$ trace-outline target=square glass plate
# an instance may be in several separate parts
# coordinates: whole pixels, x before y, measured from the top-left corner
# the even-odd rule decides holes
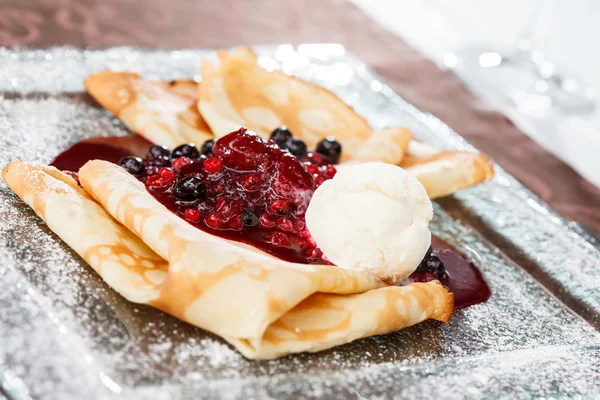
[[[129,303],[114,292],[25,205],[2,183],[0,189],[0,386],[9,399],[150,398],[299,398],[317,396],[328,398],[522,398],[564,396],[600,397],[600,249],[596,240],[564,220],[499,167],[494,180],[436,202],[433,232],[473,256],[493,291],[489,302],[457,311],[448,325],[429,321],[400,332],[366,339],[315,354],[299,354],[272,361],[249,361],[217,337],[149,307]],[[103,68],[136,71],[150,78],[171,79],[194,77],[202,59],[211,52],[195,49],[157,50],[124,47],[98,50],[59,47],[44,49],[0,49],[0,165],[17,158],[46,164],[73,142],[93,136],[128,135],[127,129],[83,93],[83,78]],[[285,71],[329,88],[366,117],[375,129],[398,124],[409,127],[416,136],[441,148],[473,150],[467,142],[436,118],[420,111],[395,94],[384,81],[340,45],[283,45],[257,48],[262,66]]]

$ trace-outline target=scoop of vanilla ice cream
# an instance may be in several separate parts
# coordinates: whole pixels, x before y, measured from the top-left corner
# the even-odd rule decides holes
[[[367,163],[341,167],[334,178],[323,183],[314,193],[306,213],[307,228],[318,246],[328,259],[340,267],[368,272],[388,282],[397,282],[409,276],[417,267],[425,255],[431,243],[431,234],[427,226],[433,215],[431,202],[419,181],[400,167],[383,163]]]

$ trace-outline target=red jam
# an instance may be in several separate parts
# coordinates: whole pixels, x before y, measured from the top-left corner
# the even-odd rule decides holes
[[[249,244],[287,261],[302,263],[325,263],[319,250],[305,227],[305,213],[316,186],[325,179],[324,175],[334,176],[336,168],[331,165],[319,165],[308,160],[303,163],[288,152],[281,149],[273,142],[267,142],[243,128],[216,141],[209,154],[199,155],[195,160],[188,157],[175,158],[170,166],[166,165],[147,177],[142,177],[149,192],[164,205],[196,227],[221,237]],[[150,165],[153,160],[147,159],[144,163]]]

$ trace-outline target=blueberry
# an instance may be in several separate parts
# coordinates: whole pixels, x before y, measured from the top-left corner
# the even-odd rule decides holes
[[[171,151],[167,148],[168,147],[155,145],[149,148],[146,158],[149,159],[153,159],[163,157],[170,157],[171,153]]]
[[[297,138],[292,138],[285,142],[283,149],[284,149],[288,150],[291,154],[297,157],[301,157],[307,153],[307,147],[305,143],[301,140]]]
[[[316,152],[323,156],[328,158],[335,163],[339,162],[342,150],[341,144],[332,137],[327,137],[319,142],[316,148]]]
[[[247,208],[243,211],[242,215],[242,219],[245,226],[252,227],[256,226],[259,222],[259,217],[254,213],[252,209]]]
[[[432,246],[430,246],[427,251],[426,254],[418,266],[415,271],[416,272],[420,273],[429,272],[428,263],[428,261],[432,255],[432,250],[433,252]]]
[[[174,159],[185,156],[191,159],[197,159],[201,156],[199,152],[195,145],[190,143],[191,144],[186,144],[178,146],[172,151],[171,158]]]
[[[429,256],[431,257],[428,257],[426,262],[428,271],[434,274],[439,278],[443,277],[445,273],[445,267],[443,263],[437,256],[433,255]]]
[[[125,169],[126,171],[135,176],[139,176],[144,174],[146,172],[146,168],[141,158],[132,156],[123,158],[119,161],[119,165]]]
[[[292,134],[289,130],[285,125],[282,125],[274,130],[271,134],[270,139],[274,141],[278,146],[283,148],[285,144],[288,140],[292,138]]]
[[[149,166],[162,167],[170,167],[171,165],[171,160],[169,156],[157,156],[159,157],[149,158],[146,161]]]
[[[205,185],[200,178],[192,176],[193,177],[184,178],[178,182],[175,188],[175,195],[178,199],[182,200],[191,201],[207,197],[207,189]]]
[[[212,152],[215,140],[207,140],[202,146],[200,150],[200,153],[203,155],[208,156],[212,156]]]

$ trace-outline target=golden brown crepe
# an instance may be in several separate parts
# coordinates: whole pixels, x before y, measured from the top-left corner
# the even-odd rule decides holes
[[[314,148],[320,140],[328,136],[334,136],[343,146],[342,161],[380,161],[395,164],[400,162],[411,138],[410,130],[403,128],[391,128],[374,134],[367,121],[331,92],[326,89],[278,71],[269,71],[259,66],[256,55],[247,47],[242,47],[227,51],[218,51],[219,61],[217,65],[206,60],[202,65],[202,83],[199,87],[199,110],[217,138],[236,130],[242,126],[247,127],[265,138],[276,128],[281,125],[286,125],[295,136],[303,140],[309,148]]]
[[[195,94],[198,85],[193,81],[178,81],[174,82],[152,81],[141,78],[138,74],[127,72],[102,71],[88,77],[85,81],[86,91],[104,107],[111,112],[133,131],[145,137],[152,142],[172,148],[185,143],[194,143],[200,145],[213,137],[209,127],[197,110]]]
[[[10,188],[45,220],[49,227],[70,246],[116,290],[130,301],[152,305],[195,325],[222,336],[248,358],[256,359],[275,358],[286,354],[304,351],[317,351],[364,337],[398,330],[430,318],[447,322],[453,310],[453,295],[437,281],[400,286],[388,286],[373,276],[332,266],[295,264],[280,260],[249,246],[219,238],[197,229],[178,217],[154,199],[141,183],[118,166],[104,161],[90,161],[78,172],[84,190],[69,176],[55,169],[15,160],[4,168],[3,178]]]
[[[464,189],[493,178],[494,174],[493,163],[485,154],[472,152],[450,151],[441,151],[421,142],[414,140],[410,143],[407,153],[400,166],[417,178],[425,188],[429,197],[433,199],[449,195],[457,191]]]

